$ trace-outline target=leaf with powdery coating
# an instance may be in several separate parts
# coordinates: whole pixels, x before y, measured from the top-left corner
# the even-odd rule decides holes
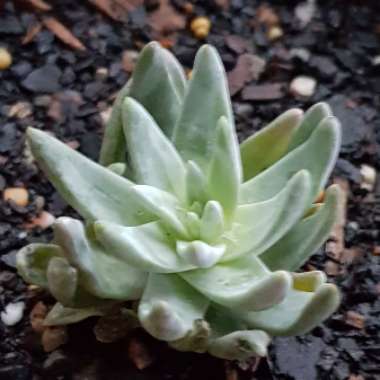
[[[341,140],[341,130],[339,121],[333,117],[327,117],[317,127],[307,141],[289,153],[273,165],[255,177],[244,183],[241,187],[239,200],[241,204],[263,201],[270,198],[283,188],[290,177],[300,170],[305,169],[310,172],[312,181],[311,202],[325,185],[337,158]]]
[[[254,177],[261,172],[269,167],[276,162],[286,154],[294,133],[299,125],[303,115],[302,109],[291,109],[282,114],[264,128],[243,141],[240,147],[241,158],[243,167],[244,179],[246,181]]]
[[[209,304],[209,300],[204,297],[175,274],[168,275],[160,274],[150,274],[146,288],[138,309],[138,315],[141,323],[146,330],[152,335],[158,339],[168,341],[175,341],[184,337],[192,330],[195,321],[203,318]]]

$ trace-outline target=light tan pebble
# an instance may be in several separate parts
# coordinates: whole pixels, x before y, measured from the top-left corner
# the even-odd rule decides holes
[[[210,31],[211,27],[211,22],[208,18],[203,16],[199,16],[192,20],[191,25],[190,23],[190,28],[194,36],[198,39],[203,39],[207,37]]]
[[[5,70],[9,68],[9,67],[12,63],[12,57],[8,50],[4,48],[0,48],[0,70]]]
[[[284,33],[283,32],[282,28],[278,26],[271,26],[267,33],[267,37],[270,41],[274,41],[277,40],[282,37]]]
[[[10,201],[14,202],[17,206],[24,207],[28,205],[29,200],[29,196],[28,192],[25,188],[19,187],[12,187],[10,188],[6,188],[3,193],[3,200],[6,201]]]

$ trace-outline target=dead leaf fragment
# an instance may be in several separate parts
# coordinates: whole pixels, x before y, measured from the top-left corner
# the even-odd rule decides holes
[[[279,17],[275,12],[272,7],[269,6],[265,4],[263,4],[258,7],[256,14],[255,23],[263,24],[264,25],[269,28],[269,27],[273,26],[278,25],[280,21]]]
[[[41,340],[43,348],[45,352],[51,352],[67,342],[68,337],[67,333],[66,326],[47,326],[49,327],[45,327],[44,331],[43,331]]]
[[[127,18],[128,12],[133,10],[137,7],[143,4],[143,0],[87,0],[92,4],[99,10],[106,15],[112,19],[116,21],[125,21]]]
[[[143,370],[149,366],[153,363],[153,358],[149,352],[145,344],[143,344],[140,340],[136,338],[132,338],[129,343],[128,348],[128,356],[129,358],[139,370]]]
[[[118,1],[114,0],[87,0],[103,13],[112,19],[116,21],[122,21],[127,19],[127,11]]]
[[[70,30],[54,17],[43,17],[43,24],[58,38],[63,42],[74,49],[83,51],[87,49],[78,38],[74,36]]]
[[[27,0],[34,8],[40,11],[48,11],[52,9],[51,5],[42,0]]]
[[[171,4],[169,0],[160,0],[160,6],[156,11],[152,12],[148,19],[148,23],[152,28],[156,35],[155,37],[158,38],[163,35],[165,35],[184,29],[186,25],[186,21],[184,16],[178,12],[176,10]]]
[[[103,343],[109,343],[114,342],[121,339],[125,337],[129,334],[132,329],[136,328],[139,324],[136,316],[131,312],[126,311],[124,312],[115,314],[107,315],[100,317],[98,321],[94,327],[94,332],[97,340]]]
[[[261,75],[265,69],[266,63],[263,59],[255,55],[251,54],[242,54],[238,59],[238,61],[235,67],[232,71],[228,73],[228,81],[231,95],[235,94],[243,88],[245,84],[253,80],[258,80]]]
[[[42,324],[47,314],[48,310],[47,306],[42,302],[40,301],[34,306],[30,313],[30,322],[33,330],[38,333],[42,333],[46,327]]]
[[[28,44],[33,41],[34,37],[40,32],[42,28],[42,24],[39,22],[37,22],[28,27],[27,31],[23,39],[22,40],[22,45],[24,45]]]
[[[365,325],[365,317],[361,314],[354,311],[349,311],[346,313],[345,320],[346,324],[356,328],[359,329],[363,329]]]

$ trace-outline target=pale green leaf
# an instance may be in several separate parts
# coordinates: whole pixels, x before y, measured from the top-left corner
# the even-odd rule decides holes
[[[326,190],[325,203],[313,214],[303,219],[281,239],[261,255],[260,257],[267,266],[273,270],[282,269],[292,271],[298,269],[324,242],[327,238],[336,219],[338,206],[339,190],[338,186],[334,185]]]
[[[134,196],[135,192],[131,190],[133,183],[124,178],[97,164],[46,133],[36,129],[28,128],[27,135],[34,156],[50,180],[65,200],[85,218],[90,221],[100,219],[128,225],[134,225],[154,220],[155,218]]]
[[[182,111],[173,133],[173,140],[182,157],[186,160],[194,160],[205,172],[213,153],[216,141],[216,128],[218,120],[223,116],[226,116],[233,129],[233,121],[231,105],[226,77],[223,65],[217,52],[212,46],[204,45],[198,52],[196,56],[191,78],[188,85]]]
[[[184,337],[193,329],[194,321],[202,318],[208,307],[209,301],[176,275],[150,274],[148,280],[143,297],[139,305],[138,312],[139,319],[142,325],[150,334],[158,339],[168,341],[175,341]]]
[[[339,292],[335,285],[331,284],[323,284],[314,292],[305,292],[294,290],[290,292],[283,302],[269,309],[257,312],[251,312],[242,316],[244,320],[252,328],[257,328],[262,329],[273,335],[286,336],[303,334],[311,330],[321,323],[335,311],[339,304],[340,300]]]
[[[170,346],[175,349],[182,352],[193,352],[202,353],[206,352],[208,347],[210,334],[210,329],[209,325],[206,320],[200,319],[194,320],[192,329],[183,337],[177,340],[169,342]]]
[[[279,193],[272,198],[261,202],[238,206],[234,221],[234,225],[230,233],[226,234],[230,241],[227,240],[228,248],[223,260],[230,260],[248,252],[258,255],[267,249],[290,230],[302,217],[310,200],[310,175],[304,170],[293,176]]]
[[[181,273],[180,275],[195,288],[211,300],[221,305],[231,308],[242,310],[260,310],[269,308],[283,300],[290,289],[292,282],[291,274],[281,271],[271,273],[266,268],[258,259],[251,255],[246,255],[243,257],[227,263],[219,263],[212,268],[204,269],[198,269]]]
[[[215,304],[211,304],[206,315],[206,319],[209,323],[212,334],[209,341],[208,351],[213,355],[217,357],[229,360],[243,360],[253,356],[265,356],[267,351],[267,347],[270,341],[270,337],[263,331],[257,330],[247,330],[246,324],[242,322],[240,317],[234,314],[230,309],[224,308]]]
[[[76,308],[70,308],[66,307],[59,303],[56,303],[46,316],[43,323],[46,326],[51,326],[66,325],[79,322],[90,317],[97,316],[101,316],[105,314],[110,306],[108,305],[103,307],[99,306],[98,307]]]
[[[168,138],[171,138],[175,124],[177,122],[183,101],[186,87],[186,81],[183,69],[176,59],[168,50],[163,48],[156,42],[151,42],[145,46],[140,55],[133,73],[133,78],[130,90],[129,95],[138,101],[149,112]]]
[[[319,123],[327,117],[332,116],[332,111],[327,103],[320,102],[314,105],[307,110],[301,123],[293,135],[288,148],[288,152],[294,149],[298,146],[304,143],[311,135]]]
[[[126,163],[118,162],[116,162],[106,167],[114,173],[119,175],[122,176],[128,177],[127,173],[128,173],[129,170]]]
[[[293,289],[296,290],[306,292],[312,292],[316,291],[319,287],[327,281],[327,277],[325,273],[321,271],[311,271],[307,272],[297,273],[292,273],[293,283]]]
[[[218,201],[222,205],[226,219],[229,220],[232,218],[237,205],[238,195],[238,190],[242,180],[242,171],[237,137],[233,126],[226,117],[221,117],[218,121],[216,129],[216,140],[213,154],[212,154],[208,176],[208,189],[211,199]]]
[[[141,297],[147,276],[144,272],[134,268],[123,261],[108,254],[100,244],[96,242],[92,229],[90,228],[85,229],[83,225],[80,221],[67,217],[62,217],[57,219],[53,226],[54,230],[54,240],[64,251],[66,257],[70,263],[80,270],[81,284],[87,291],[101,298],[109,299],[128,300],[134,300]]]
[[[337,119],[332,117],[327,117],[320,123],[307,141],[289,153],[272,166],[255,177],[246,182],[241,186],[240,197],[240,204],[259,202],[271,198],[283,188],[291,177],[301,169],[305,169],[310,172],[312,183],[312,200],[316,197],[319,192],[325,185],[329,175],[335,163],[340,145],[341,139],[341,134],[340,125]]]
[[[63,252],[61,248],[54,244],[49,244],[33,243],[21,249],[17,254],[16,263],[18,272],[26,282],[46,288],[48,285],[46,275],[47,268],[50,260],[54,257],[63,257]]]
[[[54,297],[57,300],[64,305],[71,305],[76,295],[77,290],[78,286],[78,273],[77,269],[71,266],[65,258],[57,257],[53,257],[49,262],[47,270],[47,277],[49,290]]]
[[[242,163],[244,176],[244,181],[247,181],[272,165],[284,156],[288,149],[290,141],[302,118],[303,114],[302,110],[298,109],[292,109],[285,112],[278,117],[267,126],[242,142],[240,149]]]
[[[207,351],[212,355],[219,358],[230,360],[243,360],[251,358],[253,356],[265,357],[267,354],[267,348],[270,342],[270,337],[265,331],[259,330],[244,330],[240,331],[235,331],[227,335],[211,340]]]
[[[170,139],[175,123],[176,123],[185,92],[186,82],[183,70],[178,62],[171,53],[164,49],[156,42],[151,42],[145,46],[140,55],[131,80],[127,84],[120,92],[113,106],[111,117],[107,123],[105,130],[105,134],[101,149],[100,160],[101,164],[107,166],[115,162],[124,162],[126,157],[126,147],[123,132],[121,109],[123,101],[126,96],[131,96],[142,104],[153,117],[157,123]]]
[[[182,205],[179,203],[178,199],[171,194],[154,187],[146,185],[134,185],[131,190],[134,194],[136,199],[141,203],[153,214],[157,216],[167,227],[175,232],[178,237],[189,238],[189,234],[182,220],[187,217]]]
[[[200,235],[201,239],[209,243],[213,243],[220,238],[223,232],[224,228],[224,215],[223,210],[219,202],[212,200],[207,202],[204,208],[200,222]]]
[[[199,167],[195,162],[190,160],[188,161],[186,166],[187,170],[186,175],[186,183],[188,199],[188,203],[191,205],[195,202],[199,202],[203,203],[208,199],[207,184],[206,178],[202,171]]]
[[[173,273],[188,270],[194,267],[183,261],[176,253],[175,239],[164,229],[160,223],[154,222],[135,227],[126,227],[106,222],[94,222],[94,228],[96,236],[109,253],[123,260],[127,263],[143,271],[158,273]]]
[[[121,109],[124,98],[129,95],[132,80],[129,80],[125,86],[119,92],[113,105],[111,114],[106,124],[101,148],[99,161],[101,165],[108,166],[114,163],[119,162],[124,163],[126,159],[126,145],[123,131]]]
[[[210,245],[202,241],[198,240],[192,241],[177,241],[176,245],[176,249],[178,254],[183,260],[185,262],[192,266],[199,268],[208,268],[212,266],[221,259],[224,253],[226,248],[224,244],[216,245]]]
[[[134,180],[138,183],[153,186],[169,192],[175,195],[184,202],[186,198],[185,187],[185,167],[175,148],[155,122],[151,115],[136,101],[130,97],[126,97],[123,104],[123,123],[129,158],[132,170],[134,174]]]

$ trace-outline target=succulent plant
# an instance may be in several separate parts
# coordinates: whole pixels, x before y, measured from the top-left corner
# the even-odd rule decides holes
[[[58,302],[44,321],[48,325],[73,323],[92,315],[104,315],[111,307],[131,301],[141,326],[155,338],[166,341],[177,350],[203,352],[227,359],[243,359],[253,355],[265,356],[271,336],[302,334],[317,326],[335,310],[339,302],[339,292],[335,286],[327,283],[323,271],[294,273],[325,241],[337,214],[339,190],[334,185],[323,191],[337,156],[340,143],[340,126],[327,104],[317,103],[304,114],[300,109],[291,109],[238,146],[226,77],[221,61],[214,47],[204,46],[197,53],[191,79],[187,81],[180,65],[170,53],[153,42],[143,49],[132,77],[117,97],[105,133],[99,164],[95,163],[45,132],[29,128],[27,138],[35,159],[62,196],[83,218],[84,222],[68,217],[59,217],[53,227],[54,238],[51,244],[31,244],[18,252],[18,270],[25,280],[48,289]]]

